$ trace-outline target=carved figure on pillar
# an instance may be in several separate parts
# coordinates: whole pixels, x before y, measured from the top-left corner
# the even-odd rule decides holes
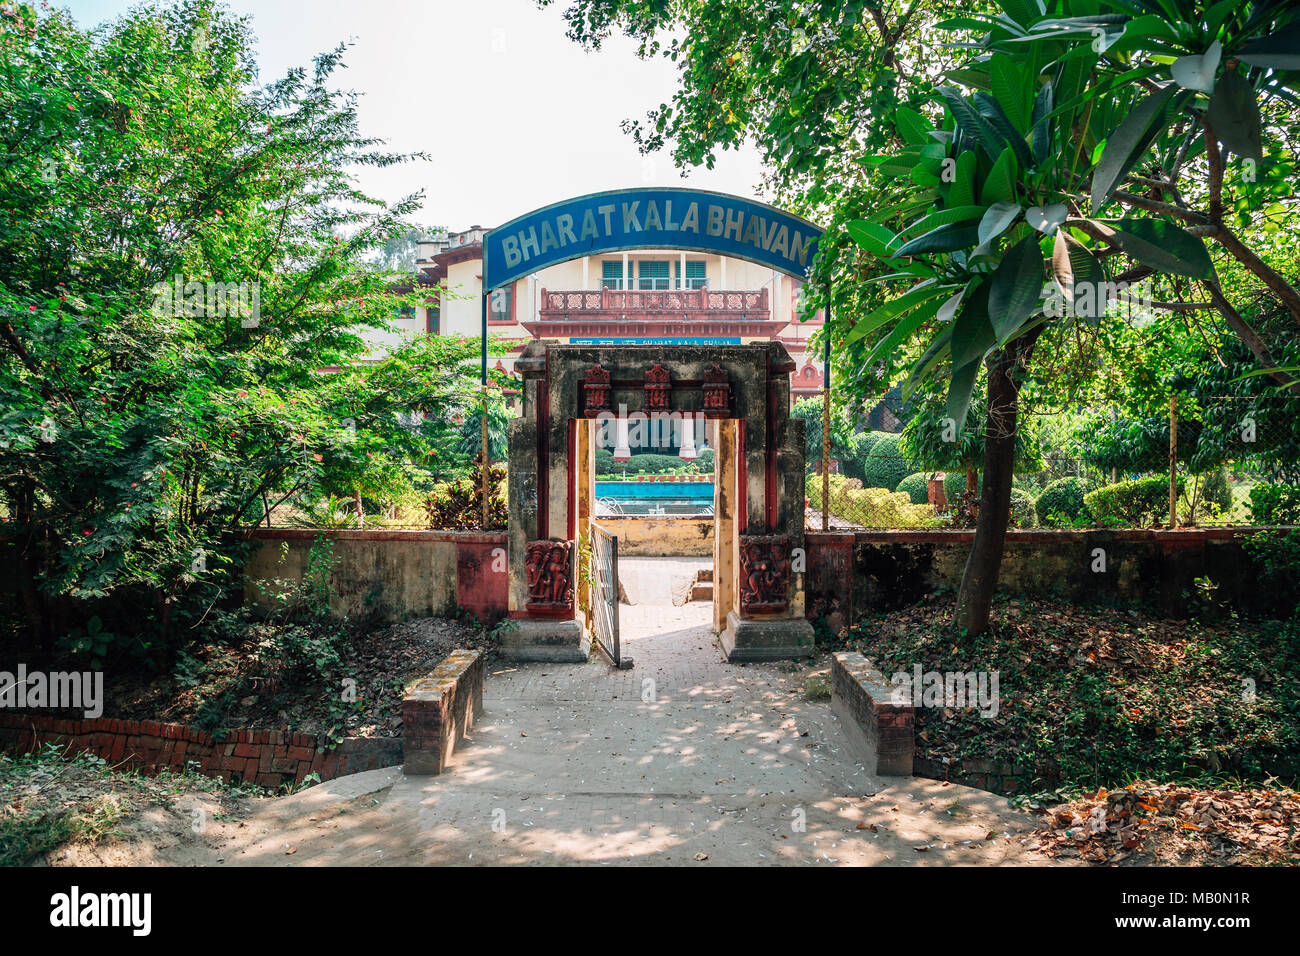
[[[610,372],[601,365],[597,364],[587,371],[582,385],[583,395],[583,403],[582,416],[590,418],[596,417],[602,412],[610,411],[610,402],[611,380]]]
[[[529,595],[526,610],[535,614],[565,616],[572,614],[574,603],[572,580],[572,541],[554,540],[527,541],[525,564]]]
[[[787,609],[791,568],[789,558],[789,539],[782,535],[758,536],[742,536],[740,538],[740,610],[751,613],[775,613]]]
[[[716,363],[705,369],[702,389],[703,393],[703,411],[708,418],[731,418],[731,389],[728,372]]]
[[[661,364],[656,363],[645,374],[645,412],[670,411],[671,376],[669,370]]]

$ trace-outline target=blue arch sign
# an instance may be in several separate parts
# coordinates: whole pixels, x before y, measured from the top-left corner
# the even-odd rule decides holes
[[[801,279],[807,278],[822,230],[806,220],[742,197],[693,189],[656,187],[603,192],[574,198],[530,212],[487,233],[484,238],[484,291],[491,291],[541,269],[582,256],[635,249],[669,249],[705,252],[756,262]]]

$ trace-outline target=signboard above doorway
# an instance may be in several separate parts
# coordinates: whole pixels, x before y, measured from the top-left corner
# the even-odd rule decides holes
[[[583,256],[636,249],[666,249],[705,252],[756,262],[800,279],[807,279],[822,230],[808,221],[759,202],[736,196],[692,189],[659,187],[605,192],[574,198],[525,214],[487,233],[484,238],[484,290],[493,290],[546,267]]]

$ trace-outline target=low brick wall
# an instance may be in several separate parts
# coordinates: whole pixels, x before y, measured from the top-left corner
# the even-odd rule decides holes
[[[1050,771],[1039,768],[1017,766],[989,759],[974,758],[946,763],[940,760],[918,757],[914,760],[914,775],[926,778],[949,781],[1007,796],[1019,793],[1035,792],[1055,785],[1057,781]]]
[[[346,738],[331,750],[328,739],[299,733],[235,730],[218,740],[212,734],[179,724],[106,718],[72,719],[14,713],[0,713],[0,750],[11,753],[34,752],[53,742],[67,753],[93,752],[112,764],[155,773],[165,769],[179,771],[194,762],[201,773],[230,782],[246,782],[270,789],[301,782],[309,773],[317,773],[322,781],[338,776],[401,764],[403,758],[401,738]]]
[[[914,709],[912,703],[898,704],[891,700],[891,688],[886,678],[872,666],[862,654],[855,652],[839,652],[834,655],[832,666],[832,710],[840,721],[852,754],[870,774],[889,776],[912,776],[915,750]]]
[[[1294,595],[1268,593],[1258,587],[1256,570],[1242,540],[1259,532],[1288,533],[1294,528],[1241,528],[1172,530],[1009,530],[999,576],[999,591],[1130,605],[1149,604],[1174,617],[1189,613],[1196,577],[1209,576],[1218,586],[1217,597],[1229,601],[1236,610],[1273,614],[1293,607]],[[908,606],[935,589],[958,588],[974,535],[973,530],[915,531],[807,532],[808,566],[805,607],[808,618],[826,618],[837,625],[853,623],[870,614]],[[1104,570],[1097,570],[1099,556],[1104,559]]]
[[[368,530],[257,529],[251,536],[260,546],[244,566],[245,601],[267,609],[274,605],[265,586],[274,579],[301,581],[313,544],[321,538],[330,543],[334,565],[330,580],[331,609],[341,616],[357,616],[374,611],[383,621],[399,621],[414,617],[449,615],[458,607],[490,625],[507,615],[508,578],[506,557],[507,537],[505,532],[480,533],[432,531]]]
[[[619,556],[713,556],[714,518],[680,517],[602,516],[595,519],[596,523],[619,537]]]
[[[414,682],[406,691],[402,705],[402,721],[405,771],[409,774],[440,774],[446,769],[447,763],[477,717],[482,714],[484,655],[482,651],[457,650],[444,659],[431,674]]]

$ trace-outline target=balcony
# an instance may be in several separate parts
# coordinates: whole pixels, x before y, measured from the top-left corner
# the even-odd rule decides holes
[[[565,338],[577,336],[618,336],[641,337],[689,336],[768,337],[778,334],[781,323],[772,320],[767,289],[724,291],[706,289],[628,290],[603,288],[598,290],[542,290],[537,320],[523,323],[530,333],[540,338]]]

